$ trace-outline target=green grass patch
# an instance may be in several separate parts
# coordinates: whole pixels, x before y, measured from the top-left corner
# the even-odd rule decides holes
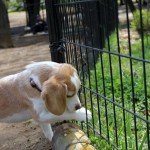
[[[145,122],[138,118],[135,118],[133,114],[134,112],[141,117],[146,118],[145,112],[146,110],[145,103],[147,98],[148,102],[148,106],[150,106],[150,100],[149,102],[150,94],[150,63],[143,63],[142,61],[131,59],[125,57],[121,57],[104,52],[99,54],[100,56],[95,66],[95,69],[90,69],[89,76],[86,81],[86,86],[92,89],[93,91],[85,90],[86,96],[86,104],[88,108],[93,112],[92,114],[93,118],[92,121],[89,121],[89,125],[97,132],[91,130],[90,133],[92,142],[97,146],[97,149],[113,149],[105,140],[98,137],[97,134],[98,133],[103,137],[107,139],[111,143],[123,150],[125,150],[126,146],[131,150],[136,150],[136,139],[138,142],[138,148],[141,150],[146,150],[148,142],[147,139],[147,133],[146,131],[147,127]],[[120,54],[137,58],[143,59],[143,51],[141,41],[138,37],[131,46],[131,54],[128,46],[124,47],[120,44]],[[106,42],[105,50],[108,50],[117,53],[119,53],[118,49],[116,33],[113,33],[109,38],[109,44]],[[146,60],[150,59],[150,52],[146,43],[147,36],[144,36],[144,45],[145,47],[144,52],[144,56]],[[145,97],[145,87],[144,82],[145,78],[144,73],[146,73],[146,83],[147,97]],[[119,107],[123,107],[129,111],[127,111]],[[135,134],[137,134],[137,140],[135,135]],[[94,94],[97,92],[99,95]],[[145,70],[142,68],[145,67]],[[127,112],[130,111],[131,113]],[[124,144],[127,143],[127,145]]]

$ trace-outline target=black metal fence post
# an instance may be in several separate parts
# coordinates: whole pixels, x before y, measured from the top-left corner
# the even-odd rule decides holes
[[[60,28],[59,28],[57,16],[56,10],[54,6],[54,3],[56,3],[56,0],[45,0],[46,5],[47,21],[49,34],[50,48],[52,62],[53,61],[60,63],[64,63],[65,61],[64,53],[64,49],[61,41],[60,41],[62,37],[62,33]]]

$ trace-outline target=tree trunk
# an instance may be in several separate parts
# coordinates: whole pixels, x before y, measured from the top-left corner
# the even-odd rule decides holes
[[[84,132],[82,131],[78,125],[69,123],[65,123],[67,124],[63,124],[57,127],[56,127],[52,141],[52,150],[96,150],[91,144],[91,142]]]
[[[39,15],[40,7],[40,0],[25,0],[25,6],[27,7],[25,7],[27,15],[27,26],[31,27],[35,25],[36,21],[37,15]]]
[[[128,5],[132,13],[135,11],[136,11],[136,6],[135,8],[134,4],[132,0],[128,0]]]
[[[120,5],[124,5],[124,0],[120,0]]]
[[[5,5],[4,0],[0,0],[0,48],[4,48],[13,47],[13,45],[11,37],[10,27],[8,17],[8,13]]]

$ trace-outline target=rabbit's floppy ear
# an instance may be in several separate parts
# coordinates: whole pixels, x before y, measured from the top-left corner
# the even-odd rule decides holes
[[[66,108],[66,101],[67,89],[67,85],[59,81],[58,81],[54,78],[50,78],[50,79],[44,82],[43,89],[41,94],[42,98],[45,103],[46,109],[50,112],[56,115],[60,115],[64,113]]]

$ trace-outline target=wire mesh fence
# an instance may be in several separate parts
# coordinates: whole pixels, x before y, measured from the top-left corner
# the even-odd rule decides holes
[[[150,149],[150,69],[150,20],[149,1],[146,6],[143,6],[141,0],[136,3],[129,0],[125,0],[123,6],[119,6],[120,1],[108,0],[54,0],[50,1],[46,0],[46,5],[49,30],[49,35],[52,60],[59,62],[64,62],[72,64],[77,68],[82,84],[82,88],[79,94],[81,101],[85,107],[91,110],[92,114],[92,120],[87,120],[87,122],[81,125],[98,149],[128,149],[133,150]],[[130,12],[130,1],[135,8],[134,12]]]

